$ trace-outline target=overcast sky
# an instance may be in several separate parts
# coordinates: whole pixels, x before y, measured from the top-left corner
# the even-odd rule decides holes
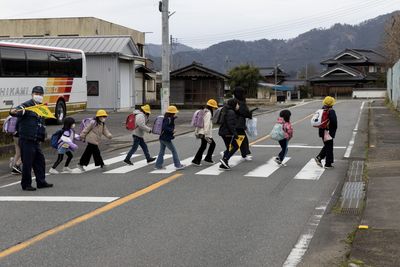
[[[203,48],[222,41],[234,39],[245,40],[270,39],[274,38],[283,39],[293,38],[300,34],[313,28],[325,28],[337,23],[357,24],[365,20],[400,9],[400,0],[247,0],[243,1],[235,0],[169,0],[170,10],[176,12],[170,19],[170,34],[180,42],[198,48]],[[0,18],[4,19],[13,18],[71,17],[84,16],[91,16],[96,17],[144,32],[153,32],[146,34],[146,43],[161,43],[161,14],[158,10],[158,0],[109,0],[105,1],[93,0],[0,0]]]

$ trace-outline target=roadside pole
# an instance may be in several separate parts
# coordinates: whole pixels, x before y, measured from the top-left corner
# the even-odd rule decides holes
[[[165,113],[169,105],[170,91],[170,59],[169,26],[169,14],[168,5],[169,0],[162,0],[160,3],[160,10],[162,13],[162,78],[161,99],[161,114]]]

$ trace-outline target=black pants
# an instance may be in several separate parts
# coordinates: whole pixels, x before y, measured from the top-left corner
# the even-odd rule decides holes
[[[236,140],[231,136],[224,136],[222,137],[226,147],[226,151],[224,153],[224,159],[229,160],[236,152],[239,148],[239,147]]]
[[[320,152],[318,156],[321,159],[325,159],[326,157],[325,165],[327,166],[331,166],[334,161],[333,147],[334,147],[333,139],[325,142],[324,141],[324,145]],[[323,138],[322,139],[323,141]]]
[[[67,159],[65,165],[65,167],[68,167],[73,157],[73,153],[72,155],[71,151],[67,151],[65,154],[67,155]],[[58,156],[57,161],[53,164],[52,168],[55,169],[56,169],[58,165],[62,162],[64,155],[62,154],[58,154]]]
[[[243,158],[251,154],[249,147],[249,142],[248,137],[245,130],[243,129],[237,129],[238,136],[239,135],[244,135],[245,137],[240,147],[241,154]]]
[[[196,154],[193,160],[194,163],[200,164],[201,160],[202,160],[203,154],[207,147],[207,143],[208,144],[204,137],[202,138],[201,139],[201,145]],[[210,161],[212,160],[212,156],[215,149],[216,145],[213,139],[211,139],[212,141],[210,144],[205,160]]]
[[[32,182],[32,176],[31,172],[32,168],[36,177],[36,181],[37,185],[40,185],[46,183],[45,178],[45,159],[40,146],[39,142],[19,138],[19,147],[20,145],[22,163],[23,163],[21,184],[22,188],[26,188],[27,186],[31,186]]]
[[[104,164],[103,159],[102,159],[98,145],[97,145],[89,143],[88,144],[83,154],[80,159],[79,165],[83,166],[87,166],[89,163],[92,155],[93,155],[95,166],[103,166]]]
[[[278,156],[280,161],[282,162],[286,156],[288,151],[288,140],[286,138],[281,140],[280,139],[279,143],[281,147],[281,151]]]

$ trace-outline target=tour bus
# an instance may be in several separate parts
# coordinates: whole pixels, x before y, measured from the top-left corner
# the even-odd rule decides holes
[[[0,42],[0,125],[8,115],[11,108],[31,99],[31,91],[34,86],[42,86],[45,90],[43,103],[46,103],[57,119],[57,123],[61,124],[67,114],[74,113],[86,109],[87,101],[86,68],[86,62],[84,53],[80,50],[33,45],[3,42]]]

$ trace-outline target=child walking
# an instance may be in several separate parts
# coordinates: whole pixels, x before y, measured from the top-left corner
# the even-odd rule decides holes
[[[84,152],[81,157],[78,165],[77,166],[81,171],[85,171],[84,166],[88,165],[93,154],[95,166],[99,166],[104,169],[105,165],[101,156],[100,151],[98,146],[100,142],[103,135],[110,139],[112,138],[112,134],[109,131],[105,124],[106,119],[108,115],[105,110],[98,110],[95,117],[83,130],[80,134],[81,140],[86,141],[88,144]]]
[[[148,104],[141,106],[140,110],[134,110],[135,118],[135,123],[136,127],[133,133],[133,144],[124,161],[127,165],[133,165],[130,159],[131,159],[132,155],[136,152],[138,147],[140,146],[145,156],[148,164],[156,160],[156,157],[151,157],[146,143],[143,138],[145,133],[151,133],[152,129],[147,126],[151,112],[150,106]]]
[[[209,148],[206,156],[203,160],[208,163],[213,164],[212,156],[216,146],[215,142],[212,137],[212,131],[213,127],[212,118],[214,110],[218,108],[218,103],[213,99],[209,99],[206,106],[204,109],[203,128],[196,127],[195,132],[196,137],[201,140],[201,145],[192,161],[193,164],[197,166],[201,166],[201,161],[203,156],[203,152],[207,149],[207,144],[209,144]]]
[[[172,141],[175,137],[174,138],[175,128],[175,124],[176,114],[180,111],[174,106],[169,106],[164,116],[162,127],[162,131],[159,139],[160,143],[160,149],[155,165],[155,169],[162,169],[164,160],[165,149],[168,148],[172,152],[174,165],[177,170],[185,169],[185,165],[181,164],[175,147]]]
[[[290,122],[291,112],[288,110],[282,110],[277,121],[277,123],[278,123],[282,124],[282,129],[284,133],[285,138],[279,141],[279,143],[281,147],[281,151],[275,159],[275,162],[280,165],[286,166],[283,162],[287,154],[288,150],[288,145],[289,141],[293,136],[293,130],[292,126]]]
[[[72,169],[68,167],[73,157],[72,153],[78,146],[74,142],[74,140],[79,140],[79,135],[76,135],[74,130],[75,126],[75,121],[72,117],[68,117],[64,119],[64,124],[62,130],[62,134],[58,142],[58,149],[57,147],[58,156],[56,161],[50,169],[49,172],[51,174],[57,174],[59,173],[56,169],[58,165],[62,162],[65,154],[67,155],[67,159],[63,171],[64,172],[72,173]]]

